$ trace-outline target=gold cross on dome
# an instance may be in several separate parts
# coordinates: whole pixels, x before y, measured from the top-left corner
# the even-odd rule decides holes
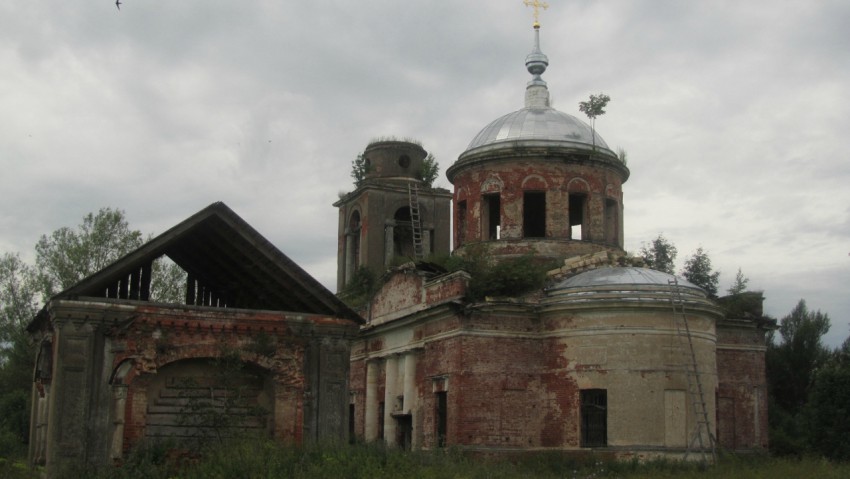
[[[533,16],[534,14],[534,27],[538,29],[540,25],[539,22],[539,8],[547,9],[549,5],[547,3],[536,0],[523,0],[524,5],[533,7],[534,11]]]

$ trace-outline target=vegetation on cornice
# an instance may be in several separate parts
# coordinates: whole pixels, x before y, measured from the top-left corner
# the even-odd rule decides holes
[[[518,257],[494,260],[486,244],[481,243],[466,246],[462,255],[453,255],[435,259],[434,262],[441,265],[450,272],[462,270],[470,274],[471,278],[467,292],[467,299],[471,301],[479,301],[489,297],[518,297],[543,288],[546,284],[547,278],[547,272],[558,266],[559,262],[551,260],[543,261],[532,251]]]
[[[389,136],[382,136],[371,139],[368,143],[367,148],[371,146],[379,143],[390,142],[402,142],[414,144],[418,146],[423,147],[422,141],[411,137],[397,137],[393,135]]]

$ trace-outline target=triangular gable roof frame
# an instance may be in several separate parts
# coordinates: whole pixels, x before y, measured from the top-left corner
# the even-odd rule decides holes
[[[50,299],[77,299],[81,297],[107,297],[107,291],[162,256],[167,256],[193,277],[227,302],[227,307],[308,313],[340,317],[362,324],[366,321],[279,250],[221,201],[207,207],[104,268],[54,296]]]

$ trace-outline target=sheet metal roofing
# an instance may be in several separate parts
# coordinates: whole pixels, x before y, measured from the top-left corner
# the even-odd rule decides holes
[[[578,274],[562,281],[552,287],[549,291],[577,288],[583,288],[599,286],[630,285],[653,285],[662,286],[666,288],[670,288],[670,281],[677,280],[679,287],[696,289],[702,291],[702,289],[687,280],[662,272],[646,268],[634,267],[603,267]]]
[[[477,148],[504,142],[514,142],[520,140],[541,140],[562,143],[573,143],[577,146],[591,148],[593,144],[593,137],[589,125],[573,116],[556,110],[550,107],[527,107],[498,118],[489,124],[476,135],[467,147],[467,151]],[[610,149],[607,143],[596,133],[596,147],[600,149]]]

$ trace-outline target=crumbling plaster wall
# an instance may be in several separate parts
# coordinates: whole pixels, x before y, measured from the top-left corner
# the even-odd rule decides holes
[[[348,360],[350,355],[350,340],[356,333],[356,325],[349,321],[324,316],[201,307],[157,305],[148,303],[107,300],[76,301],[60,300],[48,305],[53,332],[53,365],[45,380],[46,408],[40,408],[33,420],[33,425],[46,424],[46,433],[41,435],[42,443],[33,445],[33,450],[41,450],[49,474],[54,474],[67,464],[78,462],[107,464],[144,438],[148,405],[148,387],[163,366],[194,358],[217,358],[229,351],[236,352],[241,360],[266,372],[271,382],[273,409],[268,433],[279,440],[298,442],[320,438],[341,440],[347,437]]]
[[[658,451],[685,447],[685,438],[690,438],[696,426],[696,412],[692,407],[685,367],[691,359],[686,337],[679,334],[669,309],[651,308],[633,308],[624,306],[616,308],[598,307],[544,315],[544,326],[562,363],[553,367],[551,371],[571,378],[579,389],[606,389],[608,399],[608,445],[613,448],[639,448]],[[689,323],[712,431],[714,427],[714,393],[717,382],[715,359],[715,318],[711,315],[691,315]],[[670,422],[669,417],[676,409],[686,421]],[[666,404],[671,397],[683,400],[674,404]],[[564,435],[577,431],[571,424]],[[674,397],[668,391],[682,392]],[[579,442],[570,442],[570,446],[577,446]]]
[[[550,304],[538,313],[515,303],[485,303],[465,313],[457,311],[380,325],[365,333],[353,350],[352,362],[352,385],[362,385],[366,362],[373,361],[383,369],[385,357],[416,354],[416,408],[413,412],[415,447],[436,448],[436,392],[447,391],[448,406],[448,444],[486,451],[546,448],[581,449],[580,390],[585,389],[606,389],[608,397],[608,449],[628,455],[636,448],[651,454],[680,453],[697,425],[684,366],[688,352],[686,338],[678,332],[671,311],[663,304],[645,309],[622,304],[612,308],[598,306],[573,308]],[[692,314],[689,319],[711,427],[714,432],[715,390],[717,386],[715,351],[717,311],[712,310]],[[355,406],[359,418],[365,416],[365,401]]]

